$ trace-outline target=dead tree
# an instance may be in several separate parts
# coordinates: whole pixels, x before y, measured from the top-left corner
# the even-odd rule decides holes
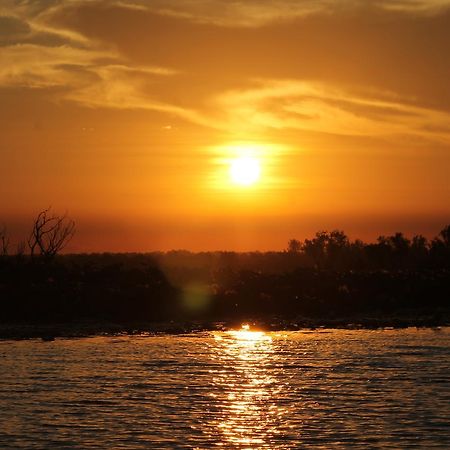
[[[28,245],[30,249],[30,253],[32,258],[38,255],[46,259],[51,259],[66,246],[73,236],[75,232],[75,225],[74,221],[69,219],[66,214],[61,216],[50,214],[50,208],[39,213],[34,223],[32,231],[28,239]]]
[[[9,255],[8,254],[10,241],[6,228],[6,226],[4,226],[0,228],[0,255],[5,256]]]
[[[16,257],[19,261],[23,260],[25,254],[26,246],[26,242],[23,240],[22,240],[17,243],[16,252]]]

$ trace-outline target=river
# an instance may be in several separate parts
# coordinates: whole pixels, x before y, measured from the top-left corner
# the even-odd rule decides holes
[[[100,337],[77,339],[6,341],[0,341],[0,448],[117,449],[211,449],[376,448],[450,448],[450,329],[356,330],[326,330],[283,332],[252,331],[244,328],[238,331],[197,333],[182,335]]]

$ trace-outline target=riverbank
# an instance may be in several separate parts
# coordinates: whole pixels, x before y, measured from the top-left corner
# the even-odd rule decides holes
[[[47,324],[19,323],[0,324],[0,340],[40,339],[44,341],[51,341],[57,338],[81,338],[99,336],[139,335],[176,334],[185,334],[199,332],[239,330],[243,324],[248,324],[250,329],[268,331],[287,331],[325,329],[363,329],[370,330],[383,329],[424,328],[436,328],[450,326],[450,311],[441,310],[432,314],[416,315],[396,315],[392,317],[360,316],[321,319],[319,318],[303,317],[290,320],[276,317],[252,319],[241,321],[234,320],[214,321],[169,322],[153,323],[134,322],[126,323],[100,322],[57,323]]]
[[[176,272],[160,268],[144,255],[135,255],[125,265],[126,255],[117,255],[118,261],[104,260],[102,255],[90,255],[86,261],[64,256],[49,263],[29,260],[3,259],[0,267],[0,339],[14,339],[94,336],[99,335],[172,333],[176,334],[203,331],[239,328],[243,322],[258,328],[268,330],[308,329],[322,327],[335,328],[434,327],[450,325],[450,272],[449,268],[414,270],[349,270],[341,271],[313,268],[303,268],[280,272],[211,267],[195,270],[181,266]]]

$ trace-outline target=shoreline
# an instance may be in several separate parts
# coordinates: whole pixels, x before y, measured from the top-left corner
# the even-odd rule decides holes
[[[127,323],[96,322],[60,323],[45,324],[27,323],[8,323],[0,324],[0,341],[15,340],[41,339],[43,341],[52,341],[58,338],[72,339],[94,337],[176,335],[202,332],[223,331],[229,331],[241,328],[242,324],[249,324],[251,329],[270,332],[285,331],[313,331],[319,329],[371,330],[418,328],[432,328],[437,329],[450,326],[450,315],[446,314],[445,316],[401,317],[380,318],[376,317],[356,317],[325,319],[309,318],[301,318],[288,320],[281,318],[275,318],[239,320],[233,319],[222,321],[207,321],[146,323],[131,322]]]

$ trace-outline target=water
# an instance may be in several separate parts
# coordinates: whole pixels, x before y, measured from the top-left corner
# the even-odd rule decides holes
[[[328,331],[265,333],[242,330],[228,333],[202,333],[179,336],[61,339],[51,342],[32,341],[0,342],[0,448],[80,448],[151,449],[272,448],[450,448],[450,328],[439,331],[407,329],[376,331]]]

